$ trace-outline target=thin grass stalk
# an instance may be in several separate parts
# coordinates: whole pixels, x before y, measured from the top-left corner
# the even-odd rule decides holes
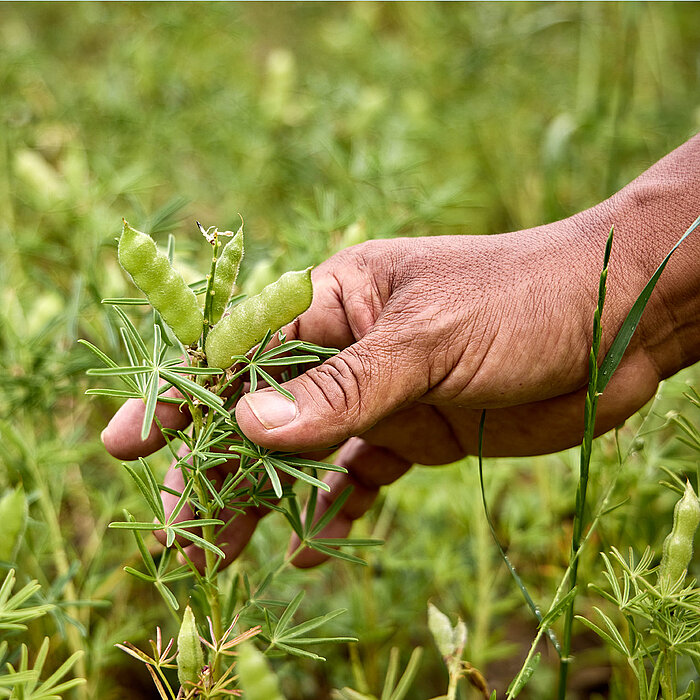
[[[485,409],[481,414],[478,437],[478,461],[480,486],[483,508],[492,537],[498,548],[502,558],[516,584],[520,590],[526,603],[540,625],[544,619],[540,610],[536,604],[506,553],[499,540],[488,509],[483,478],[483,440],[486,416]],[[546,625],[545,629],[549,639],[561,658],[562,651],[560,643],[551,628]]]
[[[601,320],[605,299],[609,262],[614,232],[612,227],[605,248],[603,267],[599,280],[598,301],[594,314],[592,345],[589,356],[589,381],[584,410],[584,435],[580,451],[579,480],[577,489],[570,558],[571,574],[569,578],[569,590],[573,590],[577,584],[579,553],[582,542],[590,464],[598,399],[600,395],[597,390],[598,380],[598,356],[600,349],[602,331]],[[558,700],[565,700],[567,681],[570,660],[572,631],[575,603],[575,594],[564,613],[564,628],[562,640],[562,654],[560,658],[560,668],[558,692]]]

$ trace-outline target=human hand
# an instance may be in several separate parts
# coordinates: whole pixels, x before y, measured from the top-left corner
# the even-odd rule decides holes
[[[335,461],[348,469],[348,474],[329,474],[330,494],[320,493],[316,514],[318,518],[348,484],[354,492],[322,537],[344,537],[353,521],[368,509],[381,486],[395,480],[414,463],[444,464],[476,451],[480,413],[486,408],[485,455],[525,455],[557,451],[581,441],[592,320],[605,241],[611,223],[617,226],[603,320],[603,352],[607,349],[633,302],[668,249],[696,215],[692,197],[678,195],[683,185],[695,193],[693,177],[678,177],[678,154],[698,172],[697,137],[606,203],[564,221],[520,232],[493,236],[458,236],[374,241],[343,251],[314,270],[314,302],[286,331],[288,337],[341,348],[343,352],[284,385],[297,399],[293,403],[270,389],[243,396],[235,410],[240,429],[254,442],[272,449],[316,452],[340,445]],[[669,266],[624,357],[599,402],[595,432],[601,433],[623,422],[653,395],[659,380],[694,360],[680,338],[697,333],[698,323],[678,323],[676,303],[698,316],[698,281],[694,253],[685,248]],[[138,435],[144,408],[138,402],[127,402],[102,435],[107,449],[121,459],[146,454],[163,444],[155,429],[144,444]],[[219,539],[231,559],[242,550],[263,513],[247,511]],[[322,559],[318,552],[303,552],[294,559],[297,565],[309,567]],[[181,427],[188,419],[163,406],[165,426],[173,419]],[[179,472],[171,470],[165,484],[177,489],[181,481]]]
[[[330,473],[331,494],[319,493],[318,516],[348,484],[354,487],[353,494],[323,537],[347,536],[352,521],[368,510],[380,486],[397,479],[412,463],[445,464],[475,451],[480,410],[489,408],[485,443],[488,454],[530,454],[557,450],[579,441],[582,427],[582,399],[597,272],[594,257],[584,265],[575,222],[569,222],[504,236],[458,236],[371,242],[342,252],[314,270],[315,297],[311,308],[287,329],[287,337],[344,348],[340,354],[285,385],[297,398],[292,403],[271,389],[246,395],[237,405],[236,416],[243,431],[256,443],[275,449],[316,452],[341,443],[335,462],[348,468],[348,474]],[[145,443],[139,437],[144,404],[137,400],[126,402],[102,435],[108,451],[128,460],[151,452],[164,444],[155,425]],[[620,381],[619,401],[600,404],[600,430],[619,423],[646,400],[658,381],[640,348],[618,372],[646,370],[647,383]],[[263,512],[255,510],[238,517],[219,542],[232,559],[246,544]],[[159,404],[158,417],[166,427],[184,428],[190,418],[171,404]],[[297,555],[297,565],[316,564],[322,556],[310,551]],[[181,471],[171,469],[165,485],[181,491]],[[166,510],[173,507],[177,498],[165,493]],[[196,560],[201,554],[192,546],[189,555]],[[227,467],[217,468],[221,481]],[[577,275],[569,274],[576,260]],[[194,517],[184,510],[181,519]]]

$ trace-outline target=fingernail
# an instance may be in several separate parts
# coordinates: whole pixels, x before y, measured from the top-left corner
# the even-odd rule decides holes
[[[107,428],[106,428],[101,432],[100,437],[100,438],[103,444],[104,444],[104,436],[107,431]]]
[[[280,428],[290,423],[297,416],[297,408],[296,403],[279,394],[275,391],[262,391],[247,394],[244,399],[254,414],[263,426],[268,429]]]

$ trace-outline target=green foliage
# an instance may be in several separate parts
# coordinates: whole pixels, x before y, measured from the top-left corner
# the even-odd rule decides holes
[[[145,649],[156,624],[175,637],[180,622],[166,617],[169,607],[184,604],[195,575],[160,549],[146,530],[106,530],[109,521],[149,521],[149,503],[128,471],[105,455],[97,437],[121,399],[152,396],[154,368],[188,379],[153,359],[153,318],[140,301],[127,309],[146,346],[148,372],[125,375],[100,391],[84,373],[96,360],[76,339],[85,338],[121,368],[141,352],[126,329],[124,342],[99,300],[123,301],[129,283],[115,261],[120,216],[140,223],[165,251],[170,230],[178,235],[177,269],[193,284],[208,261],[192,221],[217,221],[236,231],[242,211],[249,233],[239,290],[253,296],[287,269],[304,269],[345,246],[376,237],[513,230],[560,218],[601,201],[698,129],[696,61],[700,32],[692,3],[260,4],[26,4],[0,6],[0,355],[0,489],[25,493],[27,514],[8,561],[22,587],[35,578],[41,586],[31,604],[53,606],[7,639],[15,650],[26,644],[32,661],[46,636],[52,638],[44,678],[80,650],[86,651],[69,673],[88,679],[64,697],[151,698],[152,678],[112,645],[129,638]],[[332,686],[381,697],[390,656],[402,668],[418,645],[427,649],[404,697],[422,700],[445,690],[445,664],[431,644],[424,612],[430,598],[469,624],[466,655],[502,697],[511,679],[503,671],[509,661],[523,658],[535,632],[492,543],[481,507],[478,474],[472,459],[441,469],[416,468],[385,493],[354,533],[357,539],[387,540],[385,547],[365,550],[363,568],[335,561],[313,574],[290,571],[260,588],[279,563],[294,512],[266,518],[238,565],[220,574],[223,607],[232,613],[247,593],[242,568],[260,573],[247,582],[254,600],[278,600],[282,612],[301,589],[307,592],[296,614],[311,619],[345,608],[323,634],[358,637],[358,644],[322,647],[327,663],[273,660],[287,698],[322,697]],[[618,624],[616,607],[586,586],[607,584],[595,550],[661,548],[674,499],[657,484],[660,465],[683,475],[697,460],[698,431],[683,395],[698,378],[692,370],[663,384],[653,405],[594,446],[588,501],[598,524],[579,565],[578,610],[599,624],[593,603]],[[490,459],[483,477],[495,528],[510,560],[536,601],[554,601],[565,563],[577,480],[576,454],[571,452],[529,460]],[[588,693],[586,670],[599,669],[610,698],[629,698],[629,666],[623,656],[602,646],[592,652],[575,624],[573,680]],[[552,698],[551,656],[546,654],[519,698]],[[170,456],[166,451],[147,460],[159,486]],[[243,612],[245,630],[267,622],[254,603]],[[266,382],[267,358],[257,358],[244,376]],[[695,673],[680,665],[683,689]],[[270,459],[255,468],[278,471]],[[156,318],[165,344],[169,329]],[[149,481],[143,464],[133,471]],[[84,389],[100,397],[86,403]]]

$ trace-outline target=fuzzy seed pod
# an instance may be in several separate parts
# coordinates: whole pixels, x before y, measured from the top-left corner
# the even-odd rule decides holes
[[[249,298],[232,308],[230,314],[219,321],[208,334],[205,349],[209,366],[225,369],[232,365],[234,356],[246,354],[262,340],[268,330],[275,332],[293,320],[308,308],[312,300],[311,267],[306,270],[286,273],[275,282],[267,286],[257,295]]]
[[[453,631],[449,618],[432,604],[428,602],[428,623],[430,631],[437,645],[440,652],[443,657],[450,656],[453,652]]]
[[[204,658],[203,651],[196,625],[194,614],[188,604],[185,610],[177,640],[178,652],[177,658],[178,678],[181,686],[186,689],[190,685],[197,682],[201,671],[204,666]]]
[[[203,313],[192,290],[187,285],[181,275],[172,266],[167,256],[159,250],[151,237],[133,228],[125,220],[123,230],[118,246],[118,258],[122,267],[131,277],[136,286],[144,293],[155,310],[158,311],[178,339],[185,345],[191,345],[197,342],[203,330]]]
[[[243,239],[243,232],[239,231],[224,247],[218,257],[214,278],[212,285],[213,298],[211,304],[211,317],[209,321],[211,325],[216,324],[222,317],[232,293],[244,252]]]
[[[663,554],[659,570],[659,579],[664,580],[670,585],[676,583],[687,569],[692,558],[694,536],[700,522],[700,503],[690,483],[686,482],[685,492],[675,505],[672,530],[665,540],[663,546]]]

